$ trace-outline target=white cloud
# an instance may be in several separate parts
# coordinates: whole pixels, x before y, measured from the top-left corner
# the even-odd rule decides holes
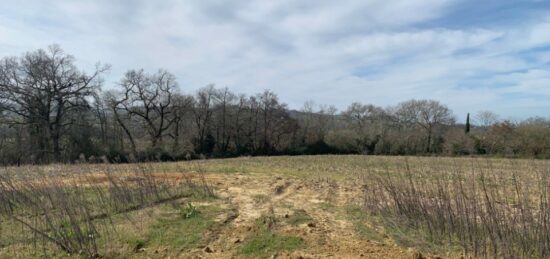
[[[90,68],[98,60],[114,66],[108,81],[111,85],[128,69],[141,67],[151,70],[166,68],[176,74],[184,91],[192,91],[209,83],[227,86],[237,92],[253,93],[270,88],[293,107],[298,109],[304,101],[312,99],[319,103],[334,104],[342,108],[354,100],[386,106],[410,98],[435,98],[447,103],[460,114],[475,109],[486,109],[488,104],[499,106],[503,96],[515,91],[527,94],[546,94],[548,90],[543,86],[548,82],[548,71],[541,67],[550,60],[548,51],[528,61],[519,53],[550,43],[550,18],[539,19],[536,23],[519,24],[514,27],[447,28],[436,26],[415,26],[444,16],[459,0],[336,1],[321,0],[245,1],[114,1],[33,1],[5,2],[0,8],[0,56],[15,55],[53,43],[58,43],[70,53],[76,56],[83,67]]]

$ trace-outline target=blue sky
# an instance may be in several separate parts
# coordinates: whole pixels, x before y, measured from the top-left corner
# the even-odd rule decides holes
[[[393,0],[348,0],[212,1],[208,0],[186,1],[105,1],[30,1],[2,1],[0,8],[0,56],[11,56],[57,43],[77,58],[78,65],[90,70],[97,61],[112,64],[112,69],[106,77],[106,88],[113,87],[127,69],[142,68],[152,71],[163,68],[175,74],[184,93],[190,93],[209,83],[228,87],[238,93],[254,94],[268,88],[274,91],[292,108],[299,109],[305,101],[313,100],[316,104],[333,104],[341,110],[354,101],[388,106],[413,98],[436,99],[448,105],[460,119],[468,112],[491,110],[504,118],[521,119],[532,116],[550,117],[550,1],[538,0]]]

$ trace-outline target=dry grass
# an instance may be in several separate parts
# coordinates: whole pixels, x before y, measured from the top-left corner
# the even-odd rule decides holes
[[[549,161],[540,160],[520,160],[468,158],[340,156],[302,156],[298,157],[265,157],[166,163],[150,163],[127,165],[55,165],[0,169],[0,257],[14,255],[50,257],[59,253],[90,257],[104,256],[119,257],[132,257],[144,245],[177,257],[183,243],[200,242],[199,236],[186,240],[159,240],[152,230],[160,228],[172,231],[172,226],[177,226],[180,232],[187,229],[196,234],[216,226],[213,222],[219,208],[209,207],[197,208],[206,212],[191,225],[179,216],[183,205],[187,205],[188,197],[208,196],[214,193],[208,182],[225,182],[223,178],[242,174],[251,178],[272,175],[283,177],[279,182],[297,182],[320,193],[328,212],[346,204],[353,207],[341,207],[350,215],[341,217],[350,221],[358,236],[382,242],[388,237],[401,246],[452,256],[469,255],[480,257],[518,257],[545,258],[550,256],[550,183]],[[271,203],[273,197],[258,194],[250,199],[253,207]],[[205,226],[198,230],[191,227]]]
[[[177,207],[176,200],[194,195],[210,196],[212,192],[204,179],[194,180],[194,175],[181,172],[177,178],[173,175],[154,173],[154,169],[144,163],[124,166],[97,165],[93,166],[83,165],[79,167],[67,166],[8,168],[0,173],[0,222],[2,226],[17,225],[23,230],[19,236],[1,240],[12,246],[19,243],[42,247],[44,254],[53,246],[70,255],[79,255],[91,258],[105,255],[106,248],[100,245],[110,243],[106,239],[116,229],[113,218],[130,212],[165,203],[170,203]]]
[[[368,170],[364,175],[364,201],[366,210],[380,219],[390,228],[412,231],[437,246],[460,247],[463,254],[478,257],[547,258],[550,254],[550,183],[547,162],[541,161],[472,159],[468,160],[456,160],[451,163],[446,159],[434,159],[432,163],[426,164],[413,159],[406,159],[401,163],[397,163],[382,170]]]

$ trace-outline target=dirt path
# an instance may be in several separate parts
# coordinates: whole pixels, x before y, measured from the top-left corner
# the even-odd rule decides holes
[[[240,243],[245,240],[259,218],[266,215],[271,215],[278,219],[288,218],[299,210],[305,212],[310,218],[309,223],[297,224],[281,224],[277,231],[281,234],[298,236],[304,239],[306,245],[301,249],[290,252],[283,252],[276,255],[277,258],[412,258],[411,253],[388,242],[375,242],[361,237],[356,233],[354,225],[338,208],[354,202],[360,195],[359,188],[342,187],[335,182],[316,180],[293,179],[289,177],[233,174],[210,178],[221,199],[234,209],[234,214],[226,216],[227,226],[221,230],[207,248],[194,252],[192,257],[213,258],[234,258]]]

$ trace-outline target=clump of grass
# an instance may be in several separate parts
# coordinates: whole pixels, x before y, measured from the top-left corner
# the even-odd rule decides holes
[[[184,218],[187,219],[193,218],[198,216],[200,212],[198,210],[191,202],[188,202],[187,205],[182,208],[181,209],[181,213]]]
[[[353,224],[355,231],[358,235],[361,238],[380,242],[384,240],[385,234],[381,233],[377,230],[366,224],[369,223],[373,223],[373,219],[366,214],[364,210],[361,206],[353,205],[348,205],[343,208],[346,216]]]
[[[397,222],[390,218],[378,218],[373,221],[384,227],[384,233],[393,240],[398,245],[402,247],[416,248],[417,250],[426,251],[437,254],[461,254],[461,247],[455,243],[450,243],[446,240],[436,239],[426,229],[404,224],[401,222]]]
[[[243,255],[249,257],[265,257],[270,255],[274,255],[281,251],[291,251],[304,246],[304,240],[299,236],[281,235],[274,232],[276,220],[273,216],[264,216],[256,221],[255,227],[252,234],[245,240],[244,244],[240,247],[239,252]]]
[[[304,210],[302,209],[297,209],[299,210],[295,210],[293,214],[288,217],[286,221],[290,224],[295,226],[307,223],[314,221],[313,220],[309,214]]]
[[[252,196],[253,200],[257,203],[267,203],[265,202],[269,201],[269,196],[268,196],[264,194],[257,194]]]
[[[216,213],[216,209],[212,207],[201,207],[200,214],[198,209],[193,206],[189,207],[190,202],[178,215],[158,219],[157,223],[152,225],[145,241],[146,246],[160,246],[183,250],[191,248],[200,243],[203,238],[204,233],[215,226],[216,222],[214,220]]]
[[[326,211],[333,211],[337,209],[337,206],[332,203],[328,202],[322,202],[317,205],[322,209]]]

